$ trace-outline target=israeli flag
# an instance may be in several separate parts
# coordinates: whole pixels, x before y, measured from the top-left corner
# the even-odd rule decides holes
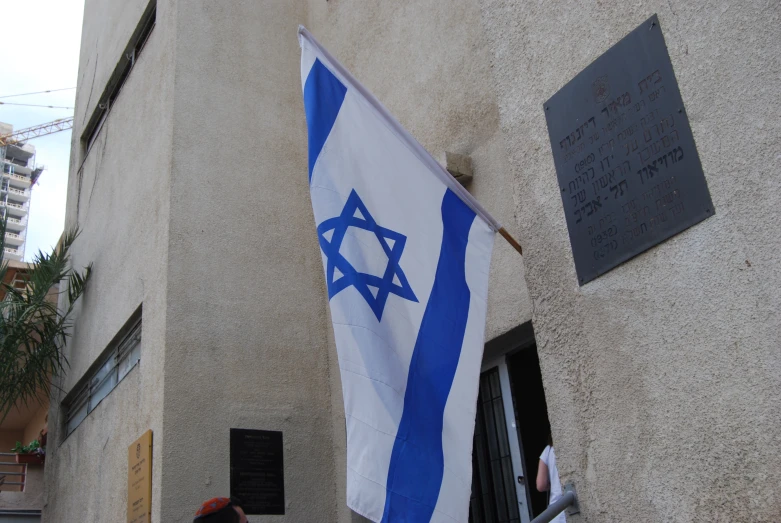
[[[302,27],[298,30],[302,53],[301,70],[308,134],[310,191],[322,254],[343,389],[347,437],[347,505],[373,522],[467,522],[472,480],[472,444],[484,337],[488,276],[494,236],[500,225],[405,131],[386,109]]]

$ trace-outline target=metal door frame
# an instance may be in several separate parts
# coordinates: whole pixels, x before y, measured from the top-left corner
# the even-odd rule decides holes
[[[481,369],[481,374],[498,366],[505,418],[505,427],[507,431],[508,441],[515,480],[514,482],[521,521],[521,523],[530,523],[529,499],[527,495],[526,486],[528,479],[524,477],[521,453],[521,444],[518,438],[518,432],[516,428],[514,401],[510,384],[507,361],[507,355],[515,350],[514,346],[499,356],[483,362]]]

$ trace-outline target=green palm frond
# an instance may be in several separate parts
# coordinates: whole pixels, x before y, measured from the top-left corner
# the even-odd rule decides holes
[[[92,271],[91,265],[78,272],[70,267],[69,249],[78,236],[76,228],[63,234],[59,247],[47,254],[40,251],[34,256],[34,260],[22,274],[23,288],[15,288],[12,283],[4,282],[9,267],[3,258],[4,252],[3,247],[6,222],[0,219],[0,288],[5,291],[5,299],[0,302],[0,422],[4,419],[15,405],[27,404],[31,401],[41,401],[50,388],[52,378],[67,370],[68,362],[62,351],[71,327],[70,315],[77,300],[84,292]]]

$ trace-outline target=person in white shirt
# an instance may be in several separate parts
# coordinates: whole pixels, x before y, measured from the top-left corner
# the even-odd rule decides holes
[[[562,496],[562,488],[556,464],[556,458],[554,450],[552,446],[552,442],[549,437],[549,443],[542,452],[538,466],[538,471],[536,481],[537,490],[541,492],[550,491],[549,501],[549,505],[552,504]],[[553,518],[552,523],[566,523],[566,518],[563,512]]]

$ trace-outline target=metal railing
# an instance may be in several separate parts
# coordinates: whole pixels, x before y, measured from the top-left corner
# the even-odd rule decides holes
[[[0,477],[3,480],[0,486],[0,491],[7,491],[6,486],[11,486],[18,487],[20,491],[24,491],[25,481],[27,473],[27,464],[16,464],[16,453],[0,453],[0,470]],[[16,471],[5,471],[4,468],[15,467]],[[13,462],[8,460],[8,457],[13,458]],[[21,481],[13,481],[16,479]]]
[[[4,176],[8,177],[22,181],[28,182],[29,183],[31,181],[29,177],[22,176],[17,174],[4,172],[3,175]]]
[[[579,513],[577,497],[574,485],[568,483],[564,488],[561,498],[551,504],[530,523],[548,523],[561,513],[567,510],[567,515],[573,515]]]

